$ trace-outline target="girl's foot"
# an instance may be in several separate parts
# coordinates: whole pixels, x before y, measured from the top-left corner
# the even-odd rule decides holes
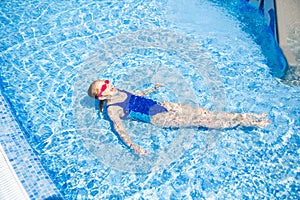
[[[268,116],[266,113],[258,114],[254,114],[250,113],[248,114],[242,114],[242,118],[241,123],[243,126],[255,126],[261,128],[263,128],[270,124],[270,119],[269,121]]]

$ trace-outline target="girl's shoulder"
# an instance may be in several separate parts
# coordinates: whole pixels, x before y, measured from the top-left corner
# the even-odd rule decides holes
[[[118,90],[118,93],[110,99],[109,98],[107,102],[107,106],[109,106],[115,104],[121,103],[125,101],[126,101],[126,100],[130,95],[131,93],[128,92],[124,90]]]

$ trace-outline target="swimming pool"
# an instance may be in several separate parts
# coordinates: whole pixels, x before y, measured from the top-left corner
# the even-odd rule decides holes
[[[46,1],[1,2],[1,91],[21,129],[26,139],[57,189],[53,194],[69,199],[203,199],[212,198],[229,199],[298,198],[299,194],[299,139],[300,111],[299,88],[278,83],[274,78],[282,67],[283,57],[277,50],[264,20],[256,10],[244,2],[239,0],[228,3],[221,1],[168,1],[164,0],[150,1]],[[118,87],[134,90],[144,89],[160,81],[166,86],[150,97],[162,101],[179,101],[213,109],[237,112],[267,112],[273,124],[265,129],[236,129],[222,130],[188,129],[167,130],[132,121],[126,121],[125,125],[134,141],[143,146],[150,152],[150,157],[138,158],[121,145],[111,129],[109,121],[96,110],[97,103],[86,95],[88,83],[96,78],[108,78]],[[4,147],[8,140],[1,136],[1,143]],[[35,190],[30,198],[40,198]],[[32,184],[25,187],[28,192]]]

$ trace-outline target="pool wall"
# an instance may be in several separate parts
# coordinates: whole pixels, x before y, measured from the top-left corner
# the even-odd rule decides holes
[[[283,78],[285,75],[289,65],[288,61],[278,41],[278,36],[277,15],[275,1],[273,0],[247,0],[249,4],[256,8],[259,13],[265,18],[265,24],[267,32],[262,39],[262,35],[258,34],[253,35],[254,40],[260,45],[261,49],[267,60],[267,64],[271,70],[271,74],[276,78]],[[251,23],[247,24],[248,28],[254,30],[254,32],[260,32],[259,24],[262,22],[252,20]]]
[[[288,43],[290,42],[287,40],[293,40],[293,38],[297,38],[296,33],[295,33],[300,24],[300,1],[292,0],[284,0],[286,1],[278,0],[248,0],[250,4],[254,5],[257,8],[262,12],[273,34],[274,38],[279,45],[283,52],[284,56],[285,56],[289,66],[296,66],[300,64],[297,61],[297,52],[293,52],[292,48]]]
[[[0,162],[1,166],[0,167],[1,171],[0,178],[0,199],[5,200],[17,199],[18,200],[27,199],[28,196],[31,200],[38,199],[42,199],[46,200],[55,199],[57,200],[62,198],[60,193],[44,169],[37,154],[32,150],[25,137],[23,131],[16,120],[10,106],[3,95],[1,89],[0,94],[0,143],[7,156],[1,154],[2,159],[7,158],[10,163]],[[16,175],[19,179],[12,183],[11,177],[8,177],[8,174],[2,174],[5,169],[10,169],[9,164],[13,167]],[[24,194],[23,187],[17,187],[21,183],[28,194]]]
[[[261,10],[266,20],[266,21],[270,28],[276,41],[278,42],[277,35],[277,21],[276,14],[275,5],[273,0],[248,0],[249,2],[257,8]]]

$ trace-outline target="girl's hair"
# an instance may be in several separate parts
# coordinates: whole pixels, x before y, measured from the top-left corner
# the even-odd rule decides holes
[[[98,80],[94,81],[89,87],[88,91],[88,95],[93,98],[96,98],[100,91],[99,86],[100,85],[102,81]]]
[[[102,113],[103,109],[103,105],[105,101],[106,100],[100,100],[99,105],[100,112]]]
[[[97,97],[100,92],[99,85],[103,85],[102,84],[103,81],[99,80],[97,80],[93,82],[90,86],[88,90],[88,95],[93,98],[97,99]],[[103,105],[106,100],[100,100],[99,107],[101,113],[102,113],[103,107]]]

